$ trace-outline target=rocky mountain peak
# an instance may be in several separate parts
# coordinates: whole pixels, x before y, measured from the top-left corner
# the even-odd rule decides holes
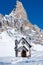
[[[23,18],[27,19],[27,15],[22,3],[23,2],[21,2],[17,0],[16,3],[16,9],[15,7],[11,13],[16,14],[16,17],[19,18]],[[14,14],[14,16],[15,16],[15,15]]]
[[[24,23],[22,22],[24,22],[25,25],[30,27],[31,29],[32,25],[29,21],[27,15],[26,10],[25,10],[23,5],[22,2],[21,2],[17,0],[16,2],[16,6],[15,10],[12,11],[13,16],[19,19],[21,19],[20,22]],[[22,20],[23,21],[21,21],[21,20]]]

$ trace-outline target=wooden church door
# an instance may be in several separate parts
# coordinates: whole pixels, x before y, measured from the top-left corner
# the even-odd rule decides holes
[[[24,50],[22,50],[21,55],[21,57],[26,57],[26,51]]]

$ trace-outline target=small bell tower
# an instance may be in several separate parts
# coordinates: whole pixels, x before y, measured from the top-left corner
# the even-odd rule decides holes
[[[18,54],[18,48],[17,50],[18,44],[18,40],[16,38],[15,43],[15,55],[17,58]]]

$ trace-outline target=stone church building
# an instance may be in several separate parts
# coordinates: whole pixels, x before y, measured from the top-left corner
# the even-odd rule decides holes
[[[18,43],[17,39],[16,41],[15,39],[15,53],[16,57],[30,57],[31,55],[31,50],[30,52],[31,45],[27,42],[25,38],[21,38]]]

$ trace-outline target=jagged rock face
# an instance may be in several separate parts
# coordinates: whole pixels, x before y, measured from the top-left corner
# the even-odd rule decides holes
[[[7,15],[3,16],[4,15],[0,14],[0,22],[2,23],[2,27],[5,28],[8,26],[12,27],[13,29],[15,27],[20,30],[21,27],[23,27],[24,31],[26,26],[30,28],[31,29],[35,28],[33,29],[36,30],[38,29],[34,27],[29,21],[27,17],[27,14],[21,2],[19,1],[16,2],[16,7],[14,11],[14,8],[10,14],[6,16]]]
[[[13,12],[12,10],[11,15],[17,18],[18,18],[18,23],[20,23],[19,26],[22,26],[23,23],[24,29],[26,25],[27,26],[31,28],[32,28],[33,25],[30,23],[27,17],[27,14],[21,2],[18,1],[16,2],[16,6],[15,11],[13,8]]]
[[[16,6],[15,13],[17,18],[23,18],[27,19],[27,15],[25,10],[21,2],[17,1]]]
[[[15,27],[20,30],[20,28],[24,29],[24,31],[26,26],[30,28],[31,29],[33,29],[33,26],[29,21],[27,17],[27,14],[21,2],[17,1],[16,3],[16,7],[14,11],[14,8],[11,13],[9,15],[5,16],[4,16],[0,14],[0,18],[1,20],[0,21],[2,21],[2,25],[4,29],[5,28],[8,26],[15,28],[13,27]],[[34,28],[35,28],[35,27],[34,26]]]

